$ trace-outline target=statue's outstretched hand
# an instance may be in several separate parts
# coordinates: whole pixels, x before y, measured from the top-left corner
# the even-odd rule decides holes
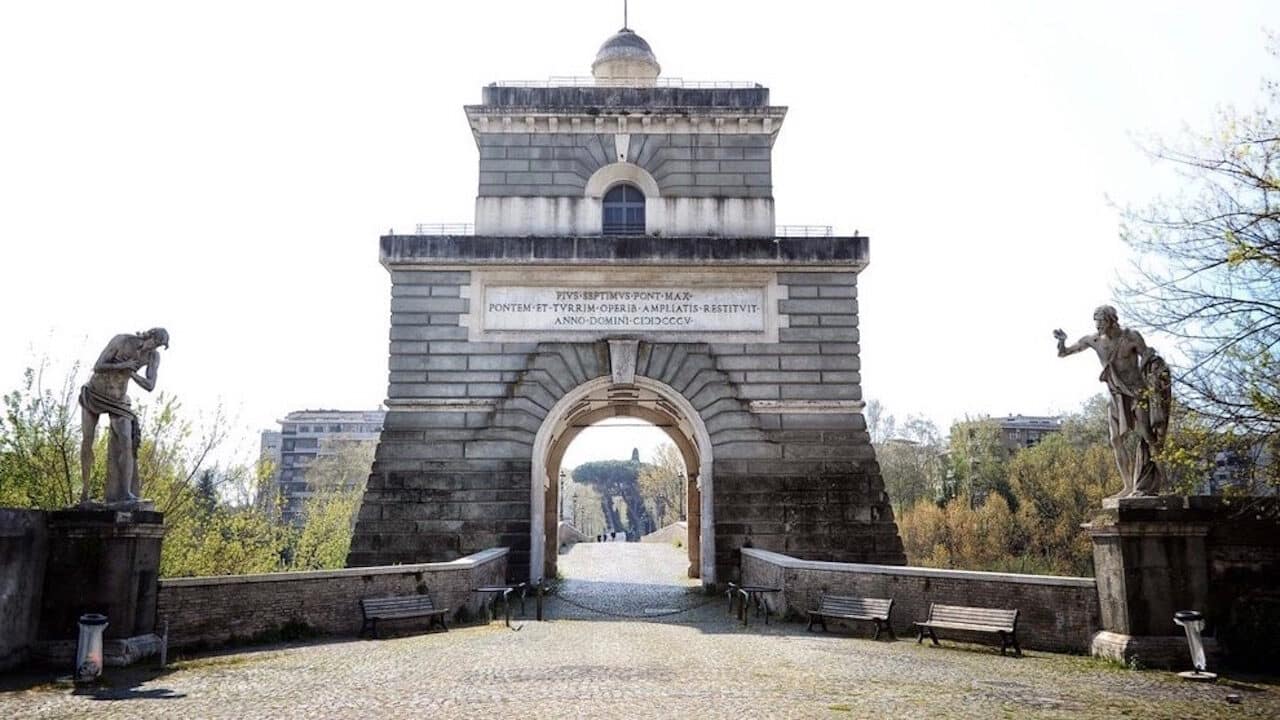
[[[1067,338],[1066,333],[1061,329],[1056,329],[1053,331],[1053,335],[1057,341],[1064,342]]]

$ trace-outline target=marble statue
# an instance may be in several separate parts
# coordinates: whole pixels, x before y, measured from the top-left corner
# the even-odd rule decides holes
[[[1096,309],[1093,316],[1097,332],[1082,338],[1070,346],[1066,345],[1066,334],[1060,329],[1054,330],[1059,358],[1091,348],[1097,353],[1103,369],[1099,379],[1107,385],[1110,395],[1109,431],[1111,443],[1124,487],[1114,498],[1154,496],[1160,493],[1164,480],[1163,472],[1155,458],[1164,443],[1167,432],[1171,399],[1170,371],[1166,363],[1144,340],[1138,331],[1120,327],[1116,309],[1108,304]]]
[[[141,435],[137,417],[126,394],[130,379],[149,393],[155,386],[160,358],[159,347],[169,347],[169,334],[164,328],[155,328],[135,334],[121,334],[112,338],[95,363],[91,379],[81,389],[79,401],[82,411],[82,443],[81,447],[82,503],[89,503],[90,474],[94,463],[94,442],[98,420],[102,414],[108,414],[110,422],[105,495],[107,505],[135,505],[142,504],[137,467],[137,454]]]

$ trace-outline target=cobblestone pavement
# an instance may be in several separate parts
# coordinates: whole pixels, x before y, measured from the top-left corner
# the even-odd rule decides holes
[[[602,617],[628,617],[638,619],[672,618],[689,610],[717,600],[702,593],[700,580],[687,577],[688,563],[686,552],[664,544],[637,543],[585,543],[574,546],[558,560],[559,573],[563,580],[558,591],[555,618],[598,619]]]
[[[464,718],[497,717],[560,718],[813,718],[836,717],[1021,718],[1280,718],[1280,681],[1203,685],[1181,682],[1168,673],[1130,671],[1086,658],[1031,652],[1023,659],[1003,657],[989,648],[868,640],[866,628],[827,634],[806,632],[803,625],[776,622],[744,628],[727,614],[723,598],[708,598],[683,578],[684,556],[666,545],[585,544],[562,557],[563,598],[548,601],[546,622],[522,621],[511,631],[500,622],[375,641],[353,640],[251,649],[178,662],[166,671],[110,669],[110,685],[79,695],[66,685],[35,678],[0,678],[0,711],[0,718],[277,718]],[[641,616],[627,620],[569,605],[571,601],[611,613]],[[1241,695],[1240,704],[1227,704],[1228,694]],[[654,612],[687,611],[655,617]]]

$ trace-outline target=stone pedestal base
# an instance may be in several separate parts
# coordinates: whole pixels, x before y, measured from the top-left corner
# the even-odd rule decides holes
[[[1137,636],[1105,631],[1094,634],[1091,643],[1091,656],[1116,661],[1135,668],[1149,668],[1170,670],[1191,669],[1192,663],[1189,648],[1185,636]],[[1220,654],[1216,641],[1212,638],[1202,638],[1209,667],[1218,667]]]
[[[157,578],[164,527],[162,514],[146,510],[76,509],[49,513],[48,520],[49,545],[38,637],[41,645],[70,641],[73,648],[78,635],[78,619],[83,614],[98,613],[106,616],[109,624],[104,635],[108,649],[114,641],[120,641],[119,658],[133,657],[136,638],[149,636],[156,629]]]
[[[131,665],[146,658],[160,655],[163,639],[153,632],[133,637],[105,640],[103,644],[103,658],[105,666],[118,667]],[[59,640],[57,641],[42,641],[33,648],[32,659],[39,664],[55,667],[73,668],[77,649],[75,640]]]
[[[1174,623],[1174,613],[1181,610],[1208,611],[1208,564],[1205,544],[1210,524],[1190,507],[1187,497],[1158,497],[1107,499],[1103,511],[1086,528],[1092,538],[1103,631],[1093,637],[1091,654],[1144,667],[1171,669],[1190,669],[1190,656],[1184,631]],[[1205,638],[1206,651],[1216,647],[1211,638]]]

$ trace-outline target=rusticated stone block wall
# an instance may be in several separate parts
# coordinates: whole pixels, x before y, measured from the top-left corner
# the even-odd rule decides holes
[[[629,159],[654,177],[664,197],[771,197],[771,136],[766,134],[637,134],[630,136]],[[614,134],[559,133],[502,133],[477,135],[480,154],[479,196],[582,197],[589,177],[597,170],[618,160]]]
[[[550,409],[575,386],[610,373],[608,343],[470,343],[464,320],[471,309],[466,293],[470,271],[393,270],[389,397],[391,401],[348,560],[350,566],[447,560],[493,546],[509,546],[512,577],[526,578],[529,558],[530,478],[534,437]],[[760,412],[753,402],[771,401],[794,407],[809,401],[861,400],[855,272],[779,272],[776,280],[786,291],[776,310],[788,320],[774,343],[639,343],[636,374],[663,382],[688,399],[707,428],[714,451],[714,492],[717,575],[721,581],[736,578],[740,547],[758,547],[813,559],[898,564],[906,561],[862,415],[857,412]],[[397,404],[424,400],[457,407],[401,410]]]

